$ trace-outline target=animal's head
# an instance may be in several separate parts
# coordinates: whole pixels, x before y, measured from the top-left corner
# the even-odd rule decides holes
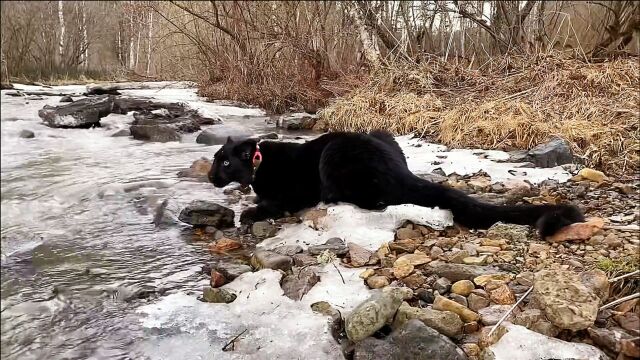
[[[253,174],[253,156],[256,149],[257,140],[251,139],[236,141],[229,137],[226,142],[218,152],[214,156],[212,167],[208,175],[210,182],[217,187],[223,187],[234,181],[239,183],[244,186],[248,186],[251,183]]]

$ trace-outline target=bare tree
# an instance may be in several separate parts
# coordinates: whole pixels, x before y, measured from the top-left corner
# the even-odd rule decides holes
[[[65,26],[63,10],[63,0],[58,0],[58,15],[60,32],[58,46],[59,66],[63,66],[64,60],[64,48],[65,30]]]

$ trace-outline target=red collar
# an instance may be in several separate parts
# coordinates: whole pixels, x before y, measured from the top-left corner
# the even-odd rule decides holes
[[[259,166],[262,161],[262,155],[258,144],[256,144],[256,148],[252,159],[253,169],[253,173],[252,178],[255,179],[255,175]]]

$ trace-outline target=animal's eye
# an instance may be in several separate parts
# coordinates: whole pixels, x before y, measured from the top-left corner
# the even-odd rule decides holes
[[[230,164],[228,160],[225,160],[223,163],[223,165],[226,167],[230,165],[228,164]]]

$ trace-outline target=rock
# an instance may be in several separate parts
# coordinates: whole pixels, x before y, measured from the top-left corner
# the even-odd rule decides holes
[[[604,271],[597,269],[587,271],[580,273],[580,279],[583,284],[594,293],[598,296],[600,300],[600,304],[603,304],[609,297],[609,282],[606,274]]]
[[[270,133],[269,133],[261,135],[258,136],[258,139],[263,140],[276,140],[280,137],[279,136],[277,133],[273,132]]]
[[[498,222],[490,227],[487,232],[487,237],[494,239],[505,239],[511,242],[518,243],[525,243],[528,241],[531,234],[531,227],[525,225],[507,224]]]
[[[582,284],[578,275],[570,271],[558,270],[552,271],[544,270],[535,274],[534,287],[533,286],[532,298],[552,323],[562,329],[567,329],[576,331],[585,329],[593,325],[596,319],[600,300],[592,291]]]
[[[223,125],[215,125],[201,132],[196,139],[196,143],[207,145],[224,145],[229,137],[236,140],[248,138],[254,135],[249,129],[237,126]]]
[[[470,254],[465,250],[457,250],[459,251],[455,251],[450,255],[448,256],[448,260],[450,263],[454,263],[461,264],[465,258],[469,257]]]
[[[466,298],[463,296],[458,294],[452,293],[450,295],[449,293],[449,298],[454,301],[466,307],[468,307],[468,303]]]
[[[455,282],[451,287],[451,292],[457,294],[464,296],[469,296],[470,293],[471,295],[471,291],[475,289],[475,285],[471,281],[467,280],[462,280]]]
[[[347,248],[348,246],[348,251],[352,266],[356,267],[360,267],[368,264],[373,253],[373,252],[366,249],[365,248],[354,243],[348,243]]]
[[[347,337],[352,341],[356,342],[362,340],[371,335],[381,328],[386,323],[391,320],[404,299],[401,293],[392,288],[388,291],[380,290],[375,290],[370,297],[355,308],[345,318],[345,329]]]
[[[621,329],[618,328],[604,329],[592,327],[587,329],[590,336],[594,343],[607,348],[615,353],[621,353],[636,358],[640,357],[640,342],[638,338],[628,334]]]
[[[406,239],[402,240],[397,240],[388,244],[391,251],[398,253],[413,253],[416,249],[420,242],[419,240],[415,239]]]
[[[402,279],[402,283],[403,283],[408,287],[414,290],[415,290],[422,287],[427,281],[426,277],[421,273],[419,272],[414,272],[414,273],[403,278]]]
[[[486,289],[489,294],[490,300],[497,304],[502,305],[510,305],[516,302],[515,296],[507,284],[503,283],[494,288],[490,290],[488,288]]]
[[[277,227],[273,224],[267,221],[259,221],[251,224],[251,233],[255,236],[260,238],[273,237],[277,232]]]
[[[312,267],[306,267],[304,268],[294,268],[292,274],[284,277],[281,282],[281,288],[283,289],[284,295],[293,300],[299,301],[320,279]]]
[[[131,134],[134,139],[138,140],[156,142],[165,142],[180,141],[181,137],[177,130],[173,128],[168,126],[158,125],[131,125],[130,130]]]
[[[515,280],[518,284],[529,287],[533,286],[534,276],[535,275],[531,272],[523,272],[516,275]]]
[[[112,113],[122,114],[125,115],[130,112],[137,112],[140,114],[151,114],[155,115],[149,120],[159,120],[173,118],[178,118],[184,115],[195,121],[200,125],[211,125],[222,120],[208,118],[200,116],[197,111],[189,108],[186,104],[178,102],[164,102],[146,98],[137,98],[125,96],[110,97],[113,98],[113,104]],[[151,121],[146,124],[154,124],[155,122]],[[139,118],[144,118],[144,116],[139,116]],[[165,120],[164,123],[170,123]]]
[[[305,253],[300,253],[302,254],[297,254],[293,255],[293,260],[295,265],[300,267],[319,264],[318,263],[317,257],[311,256]]]
[[[637,306],[637,305],[640,301],[640,299],[636,298],[634,299],[628,300],[622,303],[615,308],[615,311],[625,313],[630,311]]]
[[[485,308],[490,305],[490,301],[488,299],[472,293],[467,297],[468,307],[472,310],[476,312],[477,312],[481,309]]]
[[[179,177],[187,177],[194,178],[198,179],[202,181],[208,181],[208,174],[211,169],[212,165],[212,161],[207,158],[203,157],[194,161],[188,169],[181,170],[177,175]]]
[[[231,239],[226,238],[222,238],[218,240],[209,244],[209,250],[214,253],[225,253],[225,252],[242,248],[242,244],[238,241]]]
[[[311,130],[314,126],[318,120],[318,116],[316,115],[305,113],[290,113],[292,114],[283,115],[278,118],[276,122],[276,127],[280,128],[284,128],[288,130]]]
[[[291,257],[287,256],[281,255],[272,251],[262,250],[256,250],[251,258],[251,264],[254,268],[258,270],[267,268],[277,270],[287,271],[291,269],[293,265],[293,261]]]
[[[472,257],[466,257],[462,259],[462,263],[468,265],[474,265],[479,266],[484,265],[486,264],[488,260],[488,256],[486,255],[480,255],[482,256]]]
[[[388,286],[390,283],[388,278],[384,276],[376,275],[367,277],[366,282],[369,287],[373,289],[379,289]]]
[[[514,150],[516,151],[512,151],[508,152],[509,158],[509,162],[519,163],[530,162],[531,162],[532,158],[527,150]]]
[[[536,165],[536,167],[548,168],[571,163],[573,161],[573,157],[570,143],[562,138],[554,138],[548,142],[536,146],[528,152],[529,159],[528,160]]]
[[[440,277],[435,283],[434,282],[433,289],[442,295],[450,291],[451,285],[451,281],[444,277]]]
[[[487,253],[494,254],[502,250],[501,249],[500,247],[490,246],[478,246],[476,250],[477,250],[478,253]]]
[[[476,313],[456,302],[439,295],[436,295],[433,305],[433,309],[437,310],[446,311],[450,311],[456,313],[465,322],[477,321],[480,320],[480,316]]]
[[[394,275],[397,279],[401,279],[407,276],[413,272],[414,268],[414,266],[407,262],[402,261],[398,263],[397,259],[394,263],[393,269],[393,273]]]
[[[84,128],[99,127],[101,118],[109,115],[112,111],[114,100],[111,96],[102,96],[98,97],[80,99],[72,103],[56,106],[45,105],[42,109],[37,112],[39,116],[47,126],[54,128]]]
[[[409,306],[405,301],[399,308],[396,313],[394,320],[392,324],[392,328],[397,329],[402,327],[407,322],[412,319],[417,319],[442,334],[451,337],[462,334],[463,323],[455,313],[447,311],[441,311],[429,309],[423,309]]]
[[[234,226],[234,211],[221,205],[212,202],[200,200],[195,200],[182,210],[179,216],[179,220],[194,226],[212,226],[220,229],[229,228]]]
[[[492,247],[496,247],[500,248],[506,246],[508,242],[504,239],[490,239],[486,238],[481,240],[481,246]],[[480,251],[478,248],[478,252],[483,252],[485,251]],[[492,252],[494,251],[490,251],[488,252]],[[500,250],[495,251],[496,252]]]
[[[388,341],[378,339],[371,337],[369,337],[355,344],[353,355],[353,360],[364,360],[387,359],[393,359],[395,354],[398,350],[395,345]]]
[[[465,280],[472,280],[480,276],[490,274],[506,274],[493,266],[481,266],[457,264],[446,263],[437,261],[433,261],[427,265],[426,269],[431,273],[444,277],[452,281]]]
[[[613,316],[614,320],[624,329],[632,333],[636,333],[636,336],[640,336],[640,315],[636,313],[628,312],[626,313],[618,314]]]
[[[308,249],[309,254],[315,256],[319,255],[326,250],[334,253],[335,255],[340,256],[346,255],[348,252],[348,248],[345,243],[342,239],[335,237],[337,238],[332,238],[326,241],[323,245],[319,245],[309,246]]]
[[[395,344],[398,350],[394,352],[396,356],[392,358],[411,360],[431,360],[436,359],[459,360],[466,360],[466,355],[452,342],[446,337],[417,319],[413,319],[408,321],[401,327],[395,330],[390,336],[391,341]]]
[[[464,343],[466,344],[461,344],[460,347],[464,352],[466,354],[468,358],[473,359],[478,359],[479,356],[481,351],[480,347],[476,344],[472,343]]]
[[[19,134],[20,139],[21,138],[25,138],[29,139],[31,138],[35,138],[35,135],[33,131],[29,130],[21,130]]]
[[[227,290],[219,288],[212,288],[208,287],[204,289],[203,298],[204,302],[215,303],[230,303],[234,301],[237,297],[237,295],[232,293]]]
[[[543,312],[539,309],[528,308],[513,317],[512,323],[523,326],[529,329],[536,323],[541,320],[545,319]]]
[[[121,129],[116,131],[109,136],[114,137],[127,137],[131,136],[131,132],[130,129]]]
[[[431,261],[430,257],[423,253],[415,253],[413,254],[406,254],[399,257],[396,261],[397,262],[401,261],[409,263],[414,266],[417,266],[425,264]]]
[[[603,218],[589,218],[586,222],[572,224],[561,229],[552,236],[547,237],[547,240],[553,242],[561,242],[573,240],[586,240],[588,239],[603,228],[605,224]]]
[[[600,183],[607,179],[607,178],[603,172],[596,170],[588,168],[583,168],[578,172],[578,176],[584,179]]]
[[[277,253],[281,255],[289,256],[293,256],[297,254],[302,253],[303,251],[302,247],[298,245],[282,245],[272,249],[272,251]]]
[[[213,288],[217,288],[227,283],[227,279],[222,274],[215,270],[212,270],[210,274],[210,286]]]
[[[59,102],[62,103],[70,103],[74,101],[72,97],[69,95],[66,95],[62,96]]]
[[[315,312],[324,315],[332,317],[340,317],[340,312],[334,308],[331,304],[325,301],[321,301],[310,304],[310,308]]]
[[[406,228],[401,228],[397,230],[396,235],[397,240],[416,239],[422,238],[422,233],[418,230]]]
[[[491,326],[497,324],[498,322],[511,307],[512,306],[506,305],[492,305],[481,309],[477,311],[480,316],[480,321],[486,326]],[[514,313],[511,313],[507,318],[510,322],[514,317]]]
[[[548,337],[529,330],[524,327],[510,324],[505,325],[506,332],[497,342],[484,351],[491,353],[494,360],[511,360],[515,358],[519,360],[562,359],[578,359],[601,360],[607,359],[606,355],[596,348],[590,345],[563,341],[558,339]]]
[[[420,289],[416,292],[416,296],[421,300],[428,304],[432,304],[435,300],[435,296],[432,290],[430,289]]]
[[[231,281],[235,279],[239,276],[244,273],[251,272],[252,270],[251,266],[248,265],[221,261],[221,262],[212,263],[210,266],[212,270],[214,270],[220,273],[229,281]]]
[[[611,233],[604,238],[603,242],[608,248],[615,249],[623,246],[623,241],[619,238],[613,233]]]
[[[372,276],[375,275],[375,271],[372,269],[370,268],[363,271],[363,272],[359,274],[359,277],[366,280],[367,279]]]
[[[488,274],[479,276],[473,279],[473,281],[476,285],[484,287],[488,282],[493,281],[508,282],[510,281],[512,277],[510,274],[506,273],[495,273],[491,274]]]
[[[444,254],[444,250],[439,247],[435,246],[431,248],[430,253],[430,257],[433,259],[438,259],[440,256]]]

